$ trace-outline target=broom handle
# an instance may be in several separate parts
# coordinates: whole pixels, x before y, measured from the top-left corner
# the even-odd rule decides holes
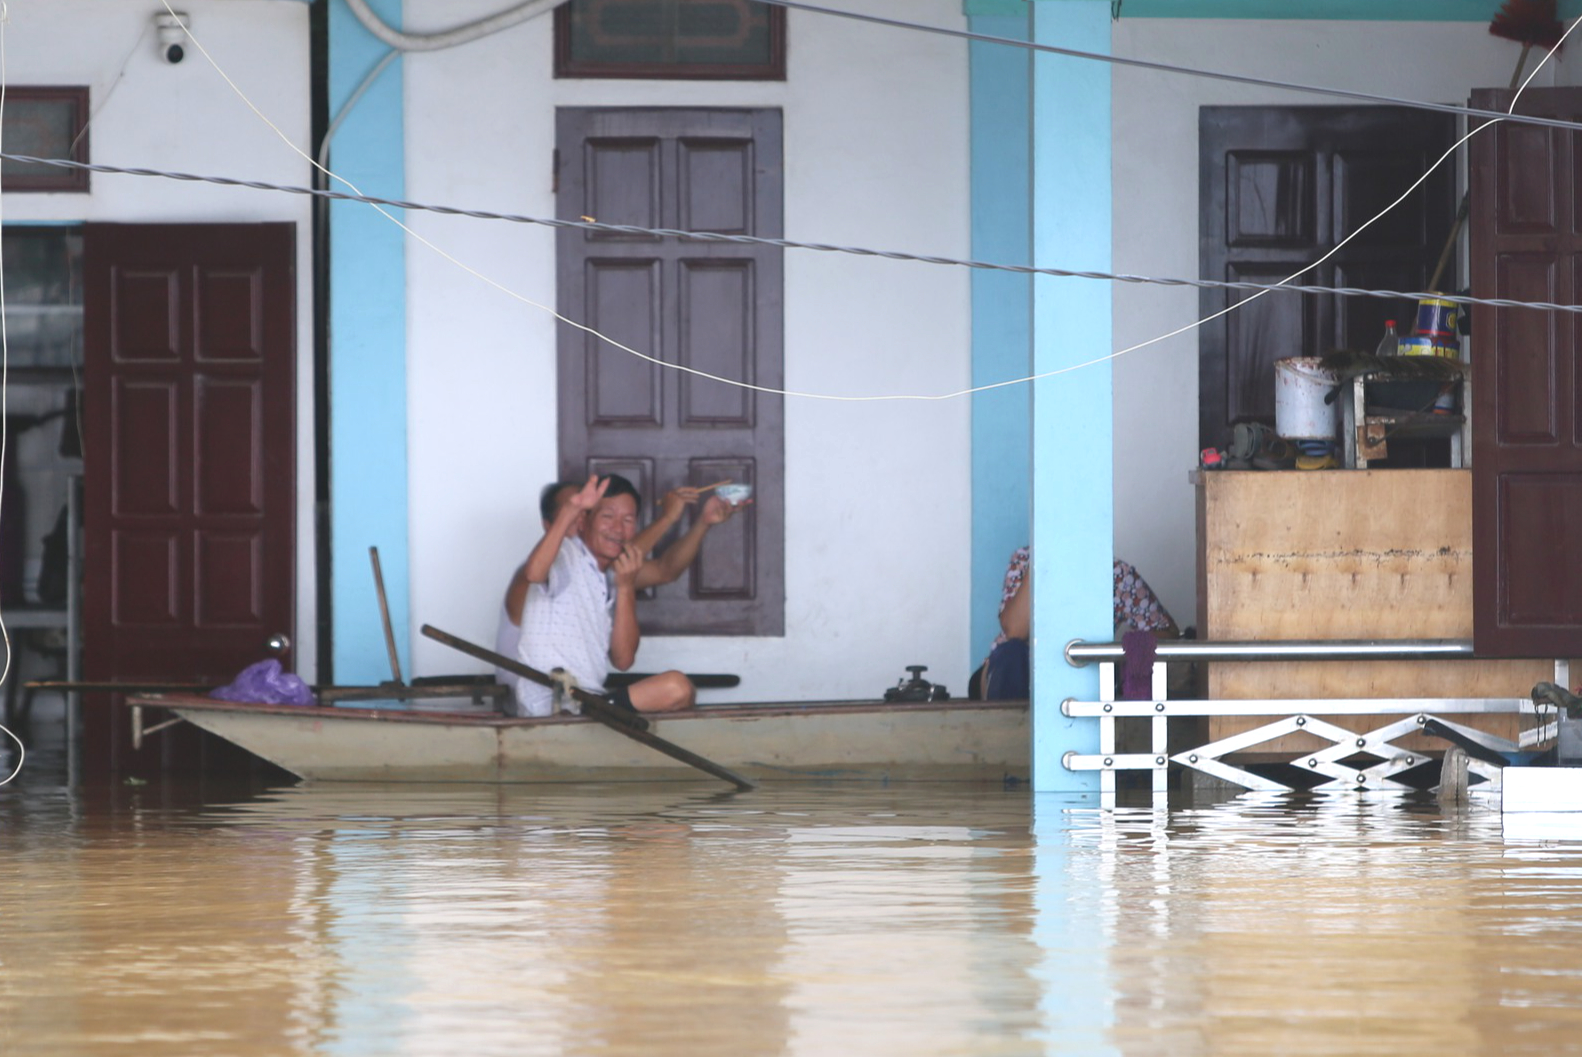
[[[1469,192],[1464,192],[1456,217],[1427,288],[1428,292],[1437,292],[1439,281],[1447,265],[1469,211]]]
[[[1469,205],[1469,192],[1465,192],[1461,201],[1455,221],[1437,263],[1427,288],[1428,292],[1437,292],[1439,281],[1447,265],[1468,213]],[[1508,89],[1513,91],[1518,87],[1532,44],[1524,43]]]
[[[1520,55],[1509,86],[1509,90],[1514,90],[1517,88],[1525,68],[1525,64],[1532,45],[1531,43],[1525,43],[1522,48]]]

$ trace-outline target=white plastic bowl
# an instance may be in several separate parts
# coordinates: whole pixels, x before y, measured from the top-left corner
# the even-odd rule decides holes
[[[750,498],[753,490],[751,484],[733,484],[720,485],[715,490],[715,494],[725,501],[734,506],[739,505]]]

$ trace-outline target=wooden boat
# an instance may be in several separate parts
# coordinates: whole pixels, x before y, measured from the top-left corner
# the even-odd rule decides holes
[[[133,712],[134,739],[159,729],[145,723],[144,710],[164,709],[305,779],[319,781],[438,782],[578,782],[694,780],[699,772],[584,716],[516,718],[477,708],[307,706],[231,703],[192,693],[137,693],[126,699]],[[851,702],[708,706],[678,713],[648,716],[654,733],[757,781],[818,781],[822,780],[1024,782],[1030,778],[1030,727],[1028,702],[925,701],[921,702]]]

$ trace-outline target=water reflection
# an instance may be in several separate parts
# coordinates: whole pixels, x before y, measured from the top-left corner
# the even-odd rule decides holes
[[[84,791],[37,780],[0,791],[0,1043],[6,1054],[769,1054],[1552,1053],[1581,1048],[1582,841],[1513,839],[1486,804],[1445,815],[1431,802],[1373,794],[1250,796],[1203,808],[1099,810],[1090,799],[948,786],[781,788],[736,796],[704,785],[605,787],[319,786],[247,791],[118,788]]]
[[[1075,863],[1067,889],[1089,883],[1097,894],[1094,945],[1103,950],[1113,1007],[1108,1043],[1120,1054],[1555,1053],[1582,1050],[1582,961],[1572,951],[1582,934],[1582,841],[1533,843],[1503,836],[1497,808],[1486,804],[1444,814],[1432,803],[1410,797],[1347,795],[1248,795],[1210,809],[1165,815],[1151,811],[1066,812],[1065,841],[1053,825],[1048,839]]]

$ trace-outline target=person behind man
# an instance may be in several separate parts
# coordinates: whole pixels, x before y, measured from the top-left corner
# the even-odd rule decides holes
[[[693,558],[709,528],[730,518],[733,508],[712,497],[691,529],[658,560],[645,562],[636,526],[639,497],[630,482],[617,474],[602,478],[595,474],[579,489],[561,499],[546,530],[508,590],[505,616],[509,616],[511,596],[519,580],[527,584],[522,600],[517,658],[541,671],[565,668],[584,689],[603,693],[603,679],[611,666],[626,671],[634,661],[640,638],[635,609],[637,590],[676,579]],[[665,711],[689,707],[695,698],[692,684],[681,672],[667,671],[613,692],[612,700],[640,711]],[[525,715],[549,715],[553,710],[552,691],[526,680],[515,681],[516,712]],[[686,489],[676,510],[699,497],[695,489]],[[545,493],[552,505],[558,498],[556,491]],[[668,523],[650,538],[662,535]]]
[[[990,700],[1024,699],[1030,696],[1031,573],[1030,548],[1021,547],[1014,551],[1004,579],[999,616],[1001,632],[992,645],[990,655],[969,680],[969,697]],[[1113,607],[1117,638],[1125,628],[1150,632],[1165,638],[1178,638],[1180,631],[1153,591],[1133,566],[1117,558],[1113,563]]]

